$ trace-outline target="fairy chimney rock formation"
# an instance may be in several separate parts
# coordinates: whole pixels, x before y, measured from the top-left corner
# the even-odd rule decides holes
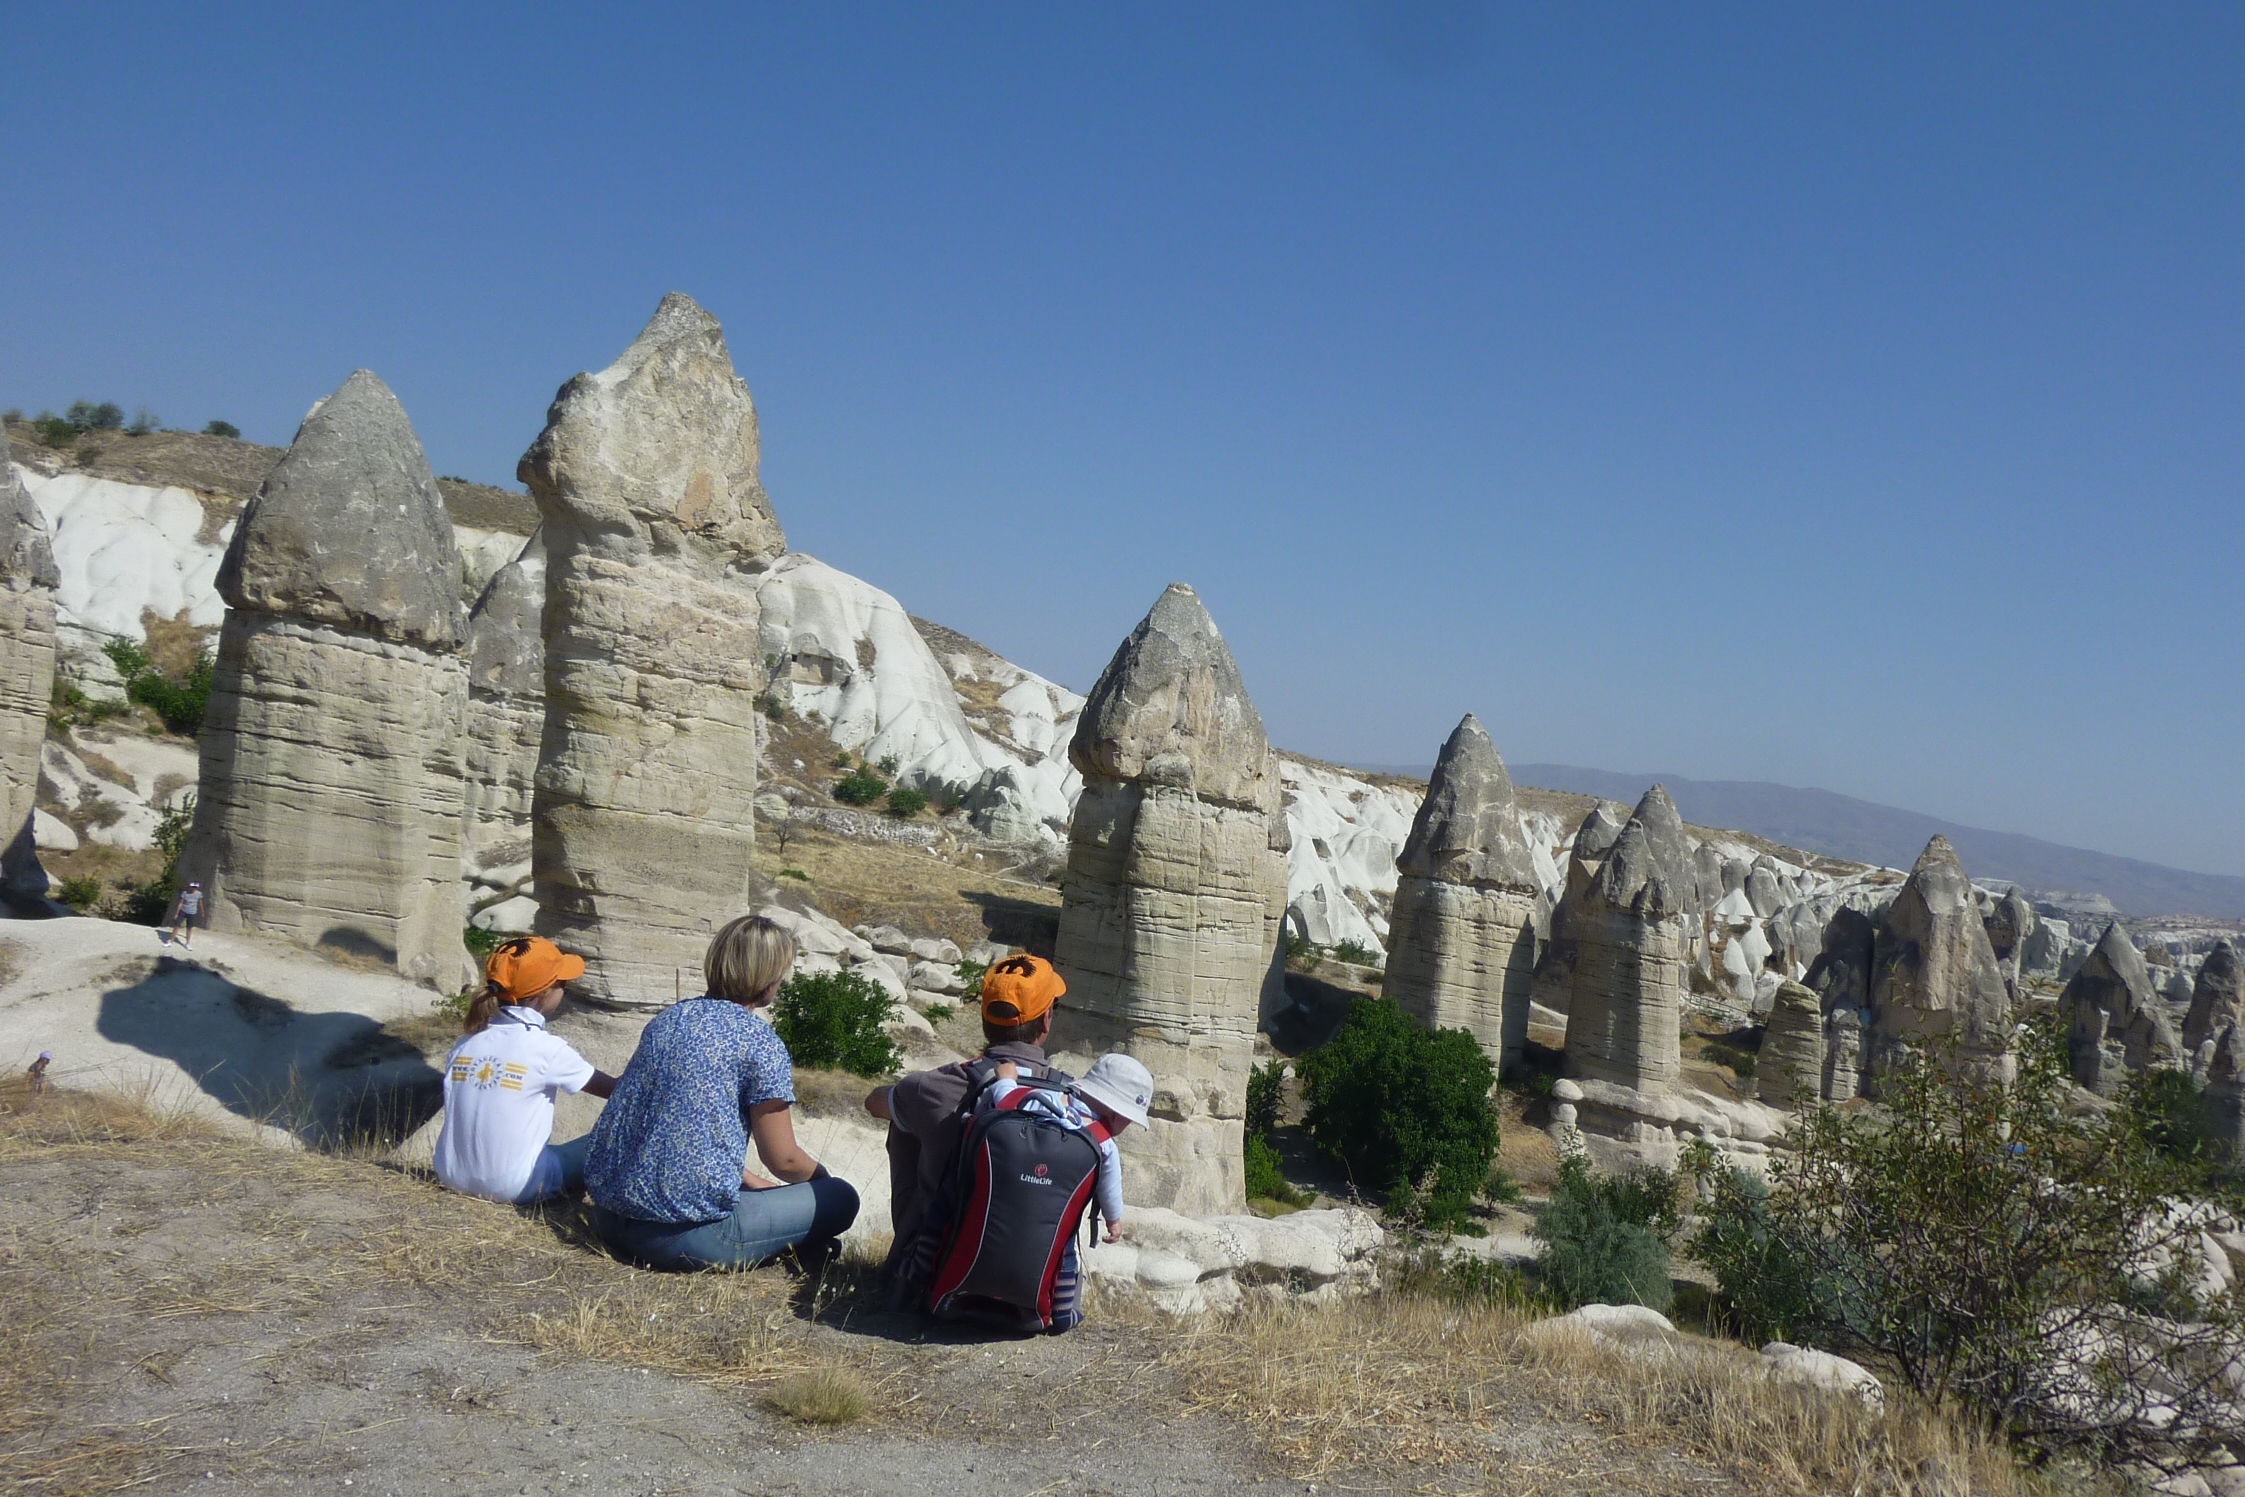
[[[1500,755],[1476,718],[1469,712],[1445,742],[1397,865],[1400,881],[1393,901],[1384,993],[1428,1027],[1467,1029],[1500,1068],[1517,1062],[1526,1038],[1541,889],[1512,783]]]
[[[1073,1056],[1123,1049],[1147,1064],[1156,1085],[1153,1124],[1124,1134],[1130,1200],[1193,1214],[1237,1210],[1243,1202],[1242,1120],[1261,990],[1272,967],[1285,899],[1284,826],[1278,778],[1264,730],[1227,646],[1192,589],[1174,583],[1116,652],[1083,707],[1069,754],[1085,781],[1074,812],[1055,961],[1069,987],[1056,1028]]]
[[[1934,836],[1895,899],[1876,937],[1870,985],[1871,1070],[1874,1078],[1934,1048],[1945,1062],[1992,1080],[2007,1082],[2013,1073],[2011,997],[1961,863],[1946,837]]]
[[[179,874],[205,883],[213,929],[262,931],[392,961],[401,974],[453,992],[476,972],[460,940],[464,914],[460,877],[461,737],[466,698],[459,560],[449,517],[405,410],[381,379],[362,369],[315,407],[240,519],[215,581],[227,604],[201,740],[197,811]]]
[[[531,823],[534,790],[544,719],[544,644],[541,631],[545,592],[546,558],[542,528],[531,536],[515,559],[494,574],[468,616],[467,631],[468,713],[464,747],[466,770],[462,867],[486,906],[528,898],[531,882]],[[525,920],[476,915],[476,922],[511,931],[529,928]],[[512,918],[513,909],[496,912]]]
[[[1568,1074],[1656,1094],[1666,1092],[1680,1070],[1680,1032],[1695,866],[1680,818],[1662,785],[1647,792],[1605,857],[1579,908],[1569,915],[1568,935],[1577,945],[1566,1037]]]
[[[1578,949],[1569,929],[1572,913],[1581,903],[1604,860],[1629,819],[1630,809],[1617,802],[1600,801],[1585,815],[1572,841],[1562,893],[1550,917],[1548,937],[1534,969],[1531,991],[1532,1006],[1543,1009],[1553,1019],[1565,1016],[1572,999],[1573,973]]]
[[[1770,1106],[1789,1109],[1802,1099],[1814,1101],[1823,1091],[1826,1056],[1825,1025],[1821,1003],[1815,991],[1789,980],[1778,984],[1755,1069],[1759,1100]]]
[[[0,794],[0,842],[22,841],[20,852],[11,844],[7,870],[10,892],[44,897],[48,881],[37,862],[28,832],[51,699],[56,653],[55,591],[60,579],[44,520],[17,475],[4,431],[0,431],[0,522],[7,530],[0,538]]]
[[[2225,1027],[2245,1022],[2245,967],[2231,941],[2222,940],[2208,953],[2197,974],[2181,1037],[2184,1053],[2194,1058],[2208,1041],[2217,1038]]]
[[[2060,995],[2058,1014],[2066,1030],[2071,1073],[2076,1083],[2100,1096],[2117,1096],[2129,1072],[2182,1065],[2183,1050],[2154,995],[2150,975],[2140,953],[2119,923],[2114,921]]]
[[[748,387],[736,374],[718,321],[689,298],[672,292],[621,358],[600,373],[574,376],[556,395],[545,427],[517,469],[540,508],[548,570],[544,620],[546,715],[534,796],[533,852],[538,931],[585,955],[590,971],[573,989],[597,1004],[636,1008],[668,1004],[682,975],[699,973],[709,937],[747,904],[758,747],[755,695],[764,683],[753,580],[785,547],[759,476],[759,427]]]

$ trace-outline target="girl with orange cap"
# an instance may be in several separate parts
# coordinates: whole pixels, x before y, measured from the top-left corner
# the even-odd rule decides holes
[[[557,1094],[580,1091],[607,1099],[617,1080],[594,1067],[564,1040],[548,1032],[546,1021],[562,1003],[566,983],[584,973],[585,961],[541,937],[525,936],[505,942],[485,961],[486,983],[467,1011],[464,1036],[448,1055],[444,1076],[444,1122],[434,1154],[434,1171],[448,1188],[496,1201],[520,1204],[556,1197],[581,1188],[590,1135],[558,1146],[550,1142]]]

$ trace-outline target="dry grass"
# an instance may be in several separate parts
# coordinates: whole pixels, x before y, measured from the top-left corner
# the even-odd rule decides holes
[[[1537,1194],[1546,1194],[1557,1181],[1560,1158],[1558,1149],[1544,1129],[1525,1121],[1523,1100],[1509,1090],[1497,1093],[1500,1115],[1500,1145],[1496,1164],[1508,1177],[1528,1191]]]
[[[797,826],[783,851],[776,836],[760,827],[754,858],[756,873],[776,881],[782,868],[794,868],[811,875],[807,887],[787,879],[780,887],[804,887],[821,910],[845,924],[892,923],[913,933],[949,938],[964,948],[982,940],[1049,949],[1050,932],[1056,925],[1061,896],[1057,887],[1008,874],[1006,859],[990,852],[977,862],[971,849],[957,853],[955,862],[923,848],[853,840]]]
[[[871,1404],[871,1393],[861,1378],[845,1369],[830,1367],[788,1378],[772,1389],[765,1401],[769,1408],[805,1424],[832,1426],[853,1423],[864,1418]]]
[[[1753,1490],[1780,1493],[1885,1492],[1924,1497],[2011,1497],[2031,1491],[2000,1446],[1905,1399],[1881,1416],[1851,1399],[1769,1382],[1753,1351],[1689,1337],[1673,1351],[1631,1356],[1579,1330],[1500,1305],[1461,1305],[1413,1294],[1389,1294],[1330,1306],[1269,1306],[1172,1330],[1164,1361],[1186,1383],[1193,1406],[1248,1424],[1292,1473],[1311,1478],[1347,1469],[1499,1468],[1515,1492],[1576,1489],[1600,1469],[1640,1468],[1647,1451],[1675,1450],[1722,1469]],[[1536,1428],[1535,1411],[1557,1416],[1580,1432],[1524,1450],[1507,1432]]]

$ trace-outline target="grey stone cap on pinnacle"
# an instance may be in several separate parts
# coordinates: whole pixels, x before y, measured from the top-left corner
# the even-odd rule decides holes
[[[470,687],[500,696],[543,695],[545,653],[542,634],[546,558],[541,525],[512,560],[494,574],[470,612],[466,631]]]
[[[1617,840],[1630,815],[1629,808],[1617,802],[1600,800],[1578,826],[1572,846],[1571,856],[1592,863],[1601,860]]]
[[[1509,772],[1491,739],[1473,714],[1467,713],[1445,742],[1396,868],[1403,874],[1461,884],[1485,885],[1535,893],[1541,891]]]
[[[1591,898],[1615,909],[1627,909],[1651,920],[1682,915],[1694,909],[1696,882],[1689,844],[1680,816],[1663,786],[1657,784],[1647,791],[1607,854],[1590,889]]]
[[[57,587],[60,579],[45,521],[16,472],[5,432],[0,429],[0,523],[8,527],[5,536],[0,538],[0,585],[11,591]]]
[[[2194,1052],[2203,1041],[2219,1033],[2225,1026],[2245,1021],[2245,973],[2233,944],[2226,939],[2219,942],[2206,957],[2197,975],[2182,1037],[2186,1049]]]
[[[786,540],[759,477],[759,425],[749,389],[735,371],[719,321],[691,298],[675,291],[665,296],[650,322],[617,360],[598,374],[579,374],[562,386],[549,409],[547,426],[521,460],[517,472],[549,522],[559,519],[598,537],[598,544],[636,555],[652,548],[656,529],[700,541],[705,557],[755,571],[785,550]]]
[[[464,638],[464,614],[458,599],[460,564],[452,526],[421,445],[400,402],[377,375],[360,369],[306,415],[290,447],[243,512],[217,575],[216,586],[231,608],[305,620],[435,650],[455,650]]]
[[[1193,589],[1173,582],[1119,648],[1088,696],[1070,746],[1070,760],[1082,774],[1118,780],[1182,784],[1208,799],[1259,808],[1272,805],[1272,771],[1266,730],[1244,687],[1235,660]]]

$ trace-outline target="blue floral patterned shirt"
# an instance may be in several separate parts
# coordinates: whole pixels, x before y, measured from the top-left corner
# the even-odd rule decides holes
[[[792,1062],[784,1043],[767,1023],[731,1001],[701,997],[673,1004],[651,1020],[593,1131],[586,1166],[586,1188],[595,1204],[616,1215],[654,1222],[688,1224],[719,1220],[733,1212],[748,1151],[747,1115],[751,1106],[774,1099],[793,1103]]]

